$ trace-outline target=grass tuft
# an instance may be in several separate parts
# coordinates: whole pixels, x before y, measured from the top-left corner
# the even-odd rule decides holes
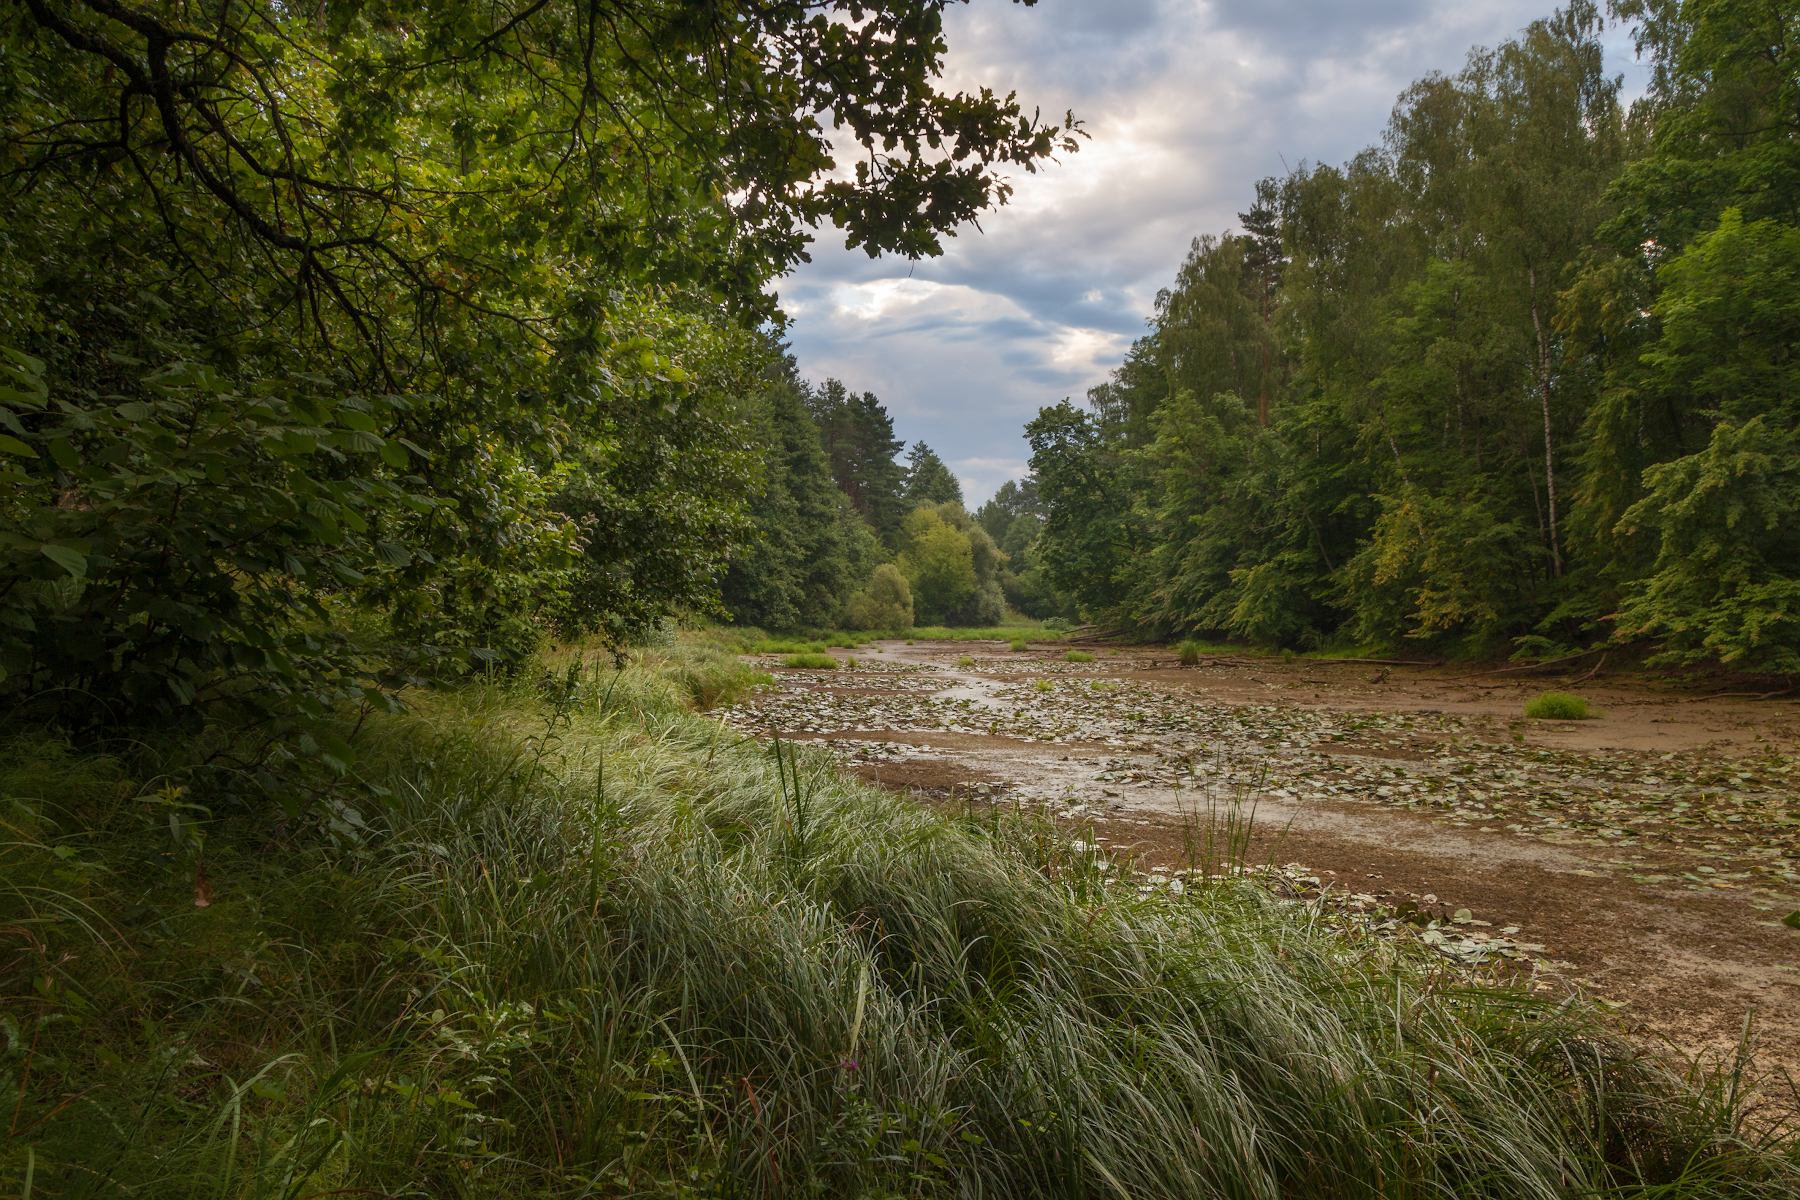
[[[836,670],[839,666],[838,660],[826,653],[802,653],[790,655],[783,660],[786,667],[825,670]]]
[[[1094,655],[1090,653],[1076,650],[1070,650],[1064,655],[1065,661],[1072,662],[1090,662],[1094,661]]]
[[[1527,703],[1524,710],[1527,717],[1537,719],[1560,720],[1580,720],[1598,717],[1598,713],[1590,710],[1585,699],[1568,693],[1552,691],[1541,694]]]
[[[1199,642],[1192,640],[1185,640],[1176,647],[1179,661],[1184,666],[1194,666],[1198,664],[1202,655],[1202,647]]]

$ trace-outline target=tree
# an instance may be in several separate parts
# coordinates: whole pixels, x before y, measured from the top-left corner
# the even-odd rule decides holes
[[[1043,509],[1038,495],[1036,480],[1029,476],[1021,480],[1006,480],[996,491],[974,514],[976,519],[996,542],[1004,547],[1018,518],[1028,517],[1032,527],[1041,521]],[[1034,535],[1025,541],[1036,540]]]
[[[0,86],[9,119],[0,136],[0,343],[11,345],[11,382],[0,399],[17,497],[0,550],[1,653],[15,694],[40,694],[51,679],[70,720],[180,717],[228,693],[268,730],[271,711],[318,714],[429,664],[442,647],[502,656],[524,649],[547,620],[628,636],[662,614],[716,603],[715,572],[741,532],[754,461],[734,448],[740,390],[758,373],[760,350],[742,331],[775,312],[768,282],[804,255],[811,228],[828,219],[871,253],[933,254],[954,226],[1007,197],[1000,165],[1030,168],[1078,133],[1032,120],[1012,98],[938,92],[942,2],[726,4],[655,0],[486,7],[432,0],[370,12],[355,5],[147,5],[117,0],[26,0],[9,15]],[[386,619],[388,646],[356,645],[333,615],[362,606]],[[853,172],[836,169],[833,138],[864,154]],[[86,646],[74,676],[61,652]]]
[[[961,506],[963,497],[960,484],[935,452],[921,441],[914,444],[907,457],[905,498],[910,504],[929,503],[953,503]]]
[[[893,563],[883,563],[875,569],[866,588],[851,595],[846,603],[844,621],[847,628],[861,630],[907,630],[914,625],[914,604],[909,584],[898,568]]]
[[[748,507],[756,538],[733,558],[721,582],[722,600],[735,621],[777,629],[830,625],[845,599],[865,573],[875,548],[873,535],[834,483],[818,432],[796,388],[781,382],[753,398],[752,440],[769,449],[762,459],[763,483]]]
[[[892,419],[873,393],[852,394],[840,381],[828,379],[822,386],[807,393],[807,405],[819,427],[835,481],[861,515],[890,549],[895,545],[905,508],[905,470],[894,458],[905,443],[893,436]]]

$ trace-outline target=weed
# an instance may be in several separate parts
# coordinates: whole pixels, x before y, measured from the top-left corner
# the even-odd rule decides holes
[[[1024,638],[1015,638],[1010,641],[1010,650],[1014,652],[1023,652],[1028,650],[1028,644]]]
[[[1067,662],[1090,662],[1094,661],[1094,655],[1090,653],[1076,650],[1069,650],[1064,657]]]
[[[1184,666],[1196,666],[1200,660],[1202,651],[1200,643],[1192,640],[1187,640],[1180,643],[1177,647],[1179,662]]]
[[[966,668],[974,665],[974,659],[970,656],[964,656],[958,657],[957,666]]]

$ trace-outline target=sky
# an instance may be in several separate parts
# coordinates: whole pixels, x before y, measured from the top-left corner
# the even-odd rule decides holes
[[[893,416],[897,437],[930,444],[958,476],[971,509],[1028,468],[1023,426],[1043,406],[1082,396],[1119,364],[1196,235],[1230,230],[1252,202],[1255,180],[1306,162],[1340,163],[1379,139],[1398,94],[1423,74],[1458,71],[1472,45],[1495,46],[1553,8],[1551,0],[1045,0],[1030,8],[1003,0],[976,0],[946,13],[945,90],[1009,89],[1048,117],[1072,108],[1091,136],[1080,151],[1031,174],[1014,171],[1011,203],[945,241],[946,254],[936,259],[869,258],[823,228],[807,263],[778,285],[801,375],[876,393]],[[1633,56],[1628,29],[1609,32],[1609,73],[1624,75],[1626,97],[1641,93],[1646,72]]]

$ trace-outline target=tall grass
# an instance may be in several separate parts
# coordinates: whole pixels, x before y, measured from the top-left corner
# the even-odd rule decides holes
[[[356,769],[389,794],[339,846],[249,817],[217,825],[206,845],[214,903],[195,908],[193,875],[162,848],[169,835],[133,817],[100,836],[21,814],[2,858],[7,1059],[0,1095],[19,1098],[0,1148],[0,1186],[54,1196],[405,1196],[1560,1197],[1601,1192],[1682,1197],[1793,1194],[1793,1160],[1745,1131],[1745,1091],[1722,1079],[1695,1088],[1598,1025],[1580,1004],[1464,985],[1379,942],[1345,939],[1238,882],[1145,897],[1046,823],[1022,814],[935,815],[837,774],[824,756],[749,742],[693,714],[666,669],[591,673],[557,696],[485,685],[362,728]],[[109,765],[94,772],[115,793],[130,781]]]

